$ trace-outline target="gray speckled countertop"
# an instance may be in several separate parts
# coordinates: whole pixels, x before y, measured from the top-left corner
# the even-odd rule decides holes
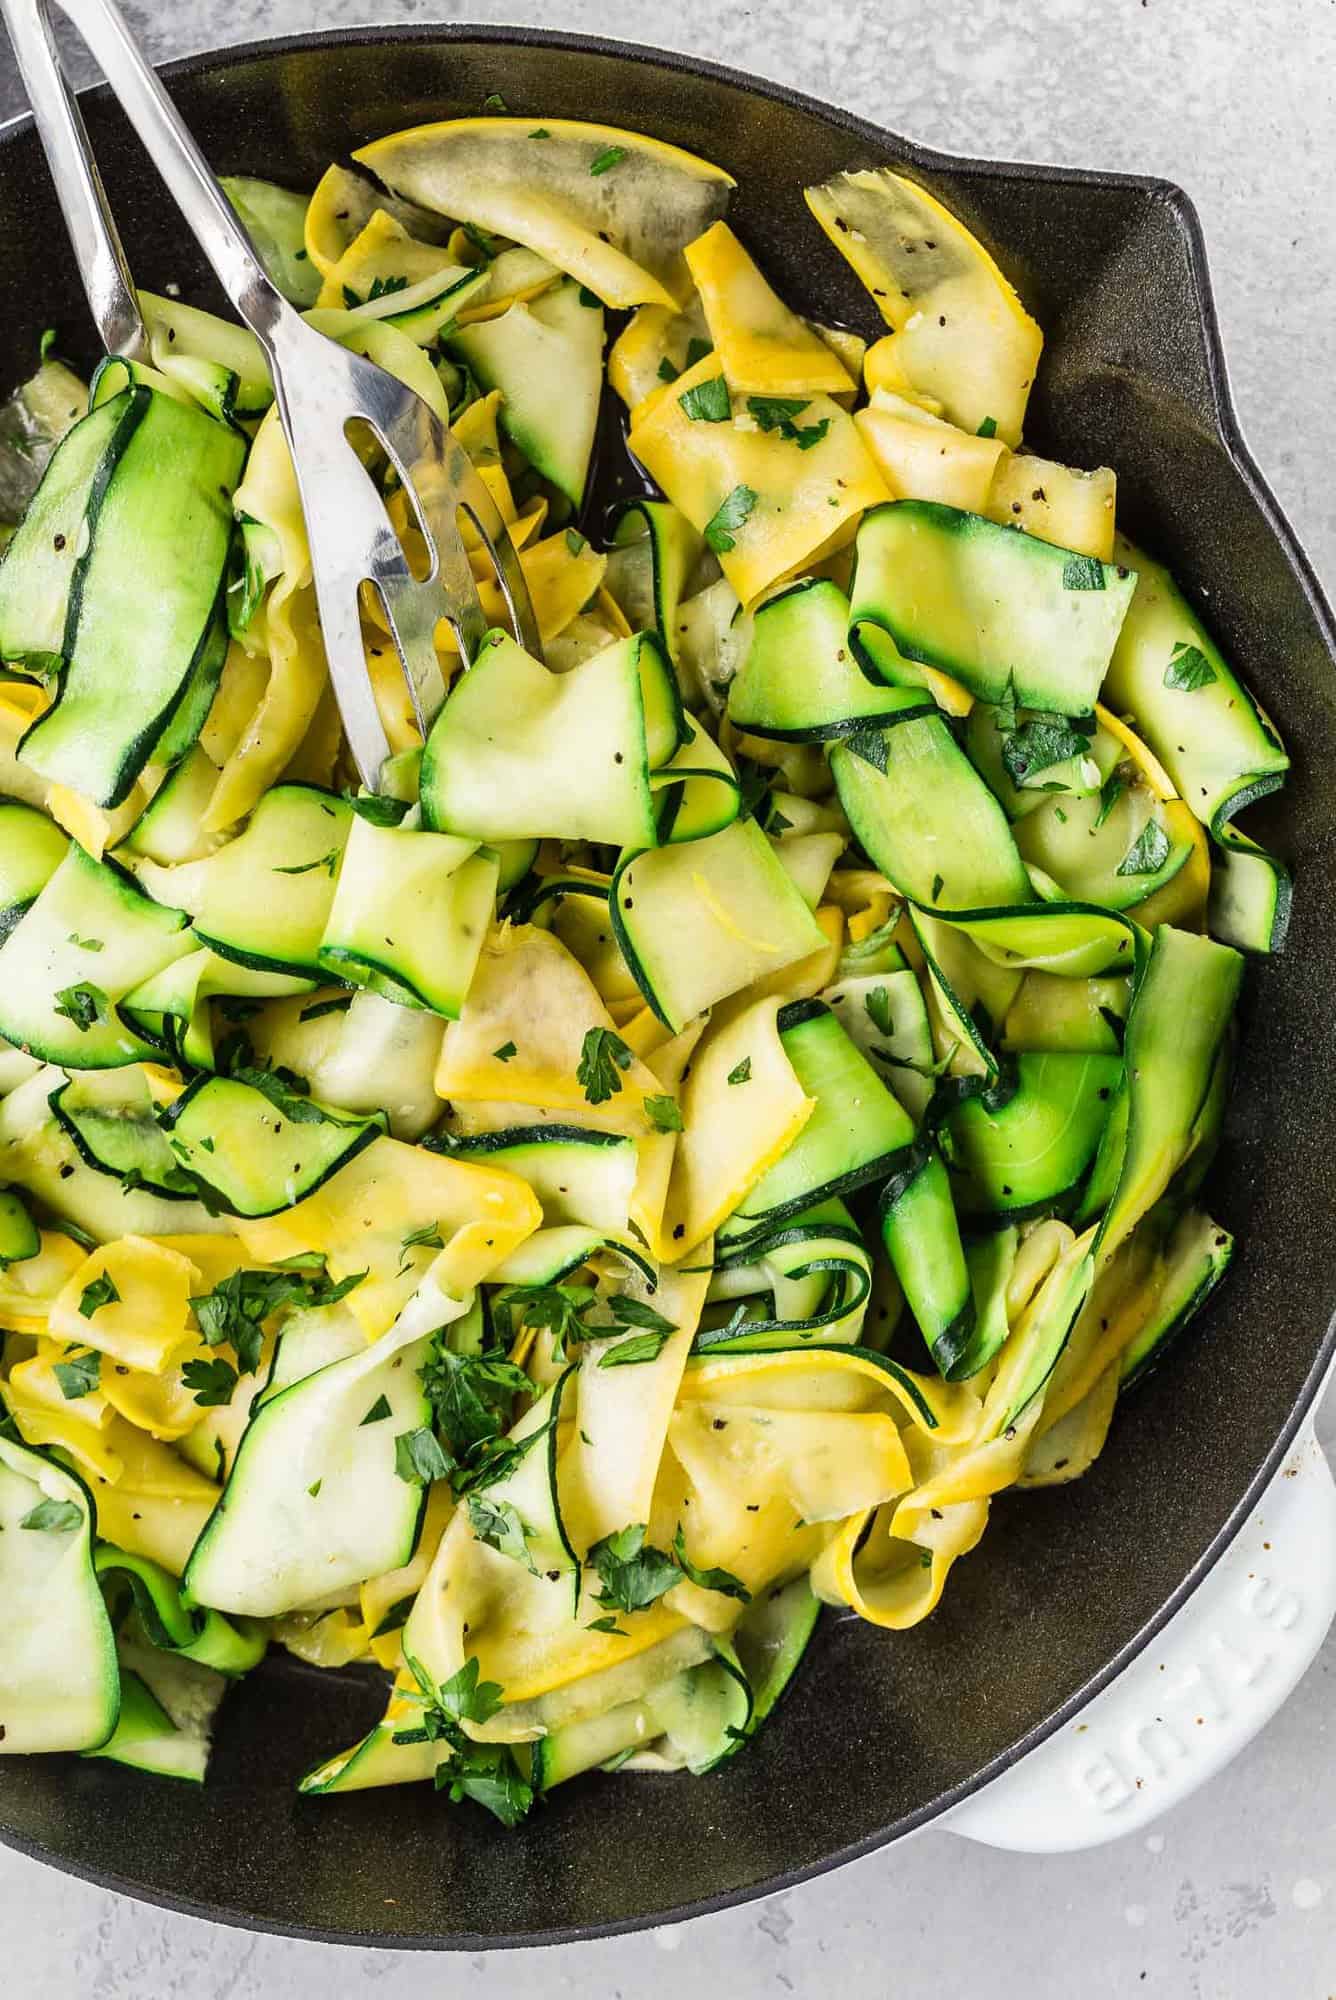
[[[743,1996],[839,1989],[843,2000],[940,1994],[957,2000],[1111,2000],[1144,1992],[1176,2000],[1332,2000],[1336,1993],[1336,1822],[1331,1777],[1336,1746],[1336,1635],[1295,1696],[1236,1765],[1150,1832],[1086,1854],[1047,1860],[1000,1854],[933,1832],[773,1900],[639,1938],[451,1962],[253,1937],[141,1907],[0,1851],[3,1991],[23,2000],[256,2000],[284,1989],[339,2000],[501,1992],[513,2000],[571,1992],[629,2000],[719,1990]],[[1242,425],[1322,574],[1336,580],[1336,405],[1329,379],[1336,311],[1336,3],[1321,0],[976,0],[952,10],[930,0],[775,0],[753,7],[726,0],[680,0],[672,9],[629,0],[616,13],[590,0],[500,0],[134,0],[126,9],[158,57],[321,25],[442,19],[530,21],[642,39],[766,73],[944,148],[1164,174],[1188,188],[1202,213]],[[0,50],[0,118],[21,108],[12,60]],[[1336,1405],[1319,1428],[1336,1445]]]

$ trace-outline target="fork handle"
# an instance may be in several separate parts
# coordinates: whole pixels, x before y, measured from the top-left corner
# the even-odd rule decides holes
[[[298,316],[271,284],[250,239],[154,70],[148,63],[113,0],[56,0],[100,65],[108,83],[238,313],[269,350],[280,326]],[[44,0],[0,0],[7,21],[18,15],[39,15]],[[92,162],[85,135],[79,177]],[[48,29],[41,22],[48,55],[55,56]],[[122,252],[119,262],[122,281],[130,286]],[[69,158],[68,138],[59,157]],[[82,254],[85,237],[75,235]]]
[[[40,139],[51,167],[55,188],[76,255],[92,314],[107,352],[127,360],[149,362],[149,343],[129,268],[77,101],[65,78],[44,0],[0,0],[0,11],[7,26]]]

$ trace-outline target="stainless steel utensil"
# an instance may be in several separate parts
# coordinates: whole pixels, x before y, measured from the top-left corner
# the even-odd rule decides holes
[[[447,620],[466,666],[476,653],[487,626],[460,524],[461,513],[471,520],[495,569],[515,637],[541,658],[539,635],[521,564],[499,511],[457,439],[418,395],[380,367],[316,332],[271,284],[249,237],[113,0],[56,0],[90,50],[239,315],[264,347],[301,494],[330,675],[350,748],[364,784],[375,790],[389,746],[366,667],[358,599],[364,581],[380,596],[424,736],[445,698],[445,684],[433,642],[439,621]],[[0,0],[95,321],[109,353],[147,363],[150,347],[133,282],[81,115],[65,78],[46,0]],[[354,425],[368,426],[387,454],[410,500],[431,557],[427,575],[414,577],[378,489],[349,440]]]

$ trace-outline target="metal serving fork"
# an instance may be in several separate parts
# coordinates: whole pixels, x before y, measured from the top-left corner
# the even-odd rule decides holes
[[[482,642],[486,622],[459,520],[468,515],[494,567],[515,637],[541,659],[539,635],[521,564],[499,511],[460,444],[418,395],[375,364],[312,329],[268,280],[254,246],[113,0],[56,0],[88,46],[237,312],[264,347],[299,486],[331,679],[350,747],[363,783],[375,790],[389,747],[366,667],[359,612],[359,586],[369,581],[380,596],[424,735],[445,699],[445,684],[432,639],[440,619],[448,621],[466,667]],[[149,344],[130,273],[76,98],[65,79],[45,0],[0,0],[95,320],[109,354],[148,363]],[[431,570],[415,578],[376,486],[349,440],[352,425],[369,427],[399,475],[427,545]]]

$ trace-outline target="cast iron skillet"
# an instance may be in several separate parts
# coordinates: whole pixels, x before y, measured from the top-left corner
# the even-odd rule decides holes
[[[449,1808],[422,1787],[303,1802],[292,1790],[297,1773],[368,1727],[381,1706],[372,1684],[275,1659],[229,1698],[204,1790],[68,1758],[0,1759],[0,1838],[63,1869],[147,1899],[232,1923],[338,1941],[474,1950],[613,1932],[725,1905],[794,1882],[905,1834],[1022,1756],[1128,1662],[1219,1556],[1292,1437],[1336,1342],[1335,1060],[1328,968],[1336,961],[1336,629],[1305,558],[1240,440],[1231,409],[1197,222],[1184,195],[1162,181],[948,159],[787,91],[680,58],[567,36],[454,28],[289,39],[172,66],[172,90],[215,167],[311,187],[327,163],[368,138],[436,116],[476,112],[494,90],[522,115],[595,117],[649,131],[723,163],[740,181],[731,219],[799,308],[875,332],[867,298],[805,213],[801,187],[844,167],[906,162],[993,247],[1048,335],[1027,439],[1072,463],[1116,466],[1124,521],[1175,568],[1279,724],[1296,758],[1282,801],[1252,823],[1294,861],[1300,880],[1288,953],[1251,969],[1228,1137],[1209,1200],[1242,1244],[1227,1286],[1199,1325],[1119,1412],[1107,1452],[1076,1486],[998,1502],[982,1549],[957,1567],[940,1611],[903,1637],[828,1616],[786,1701],[753,1747],[709,1779],[581,1779],[510,1835],[479,1811]],[[30,369],[41,327],[56,322],[68,349],[87,320],[42,158],[26,122],[0,139],[7,310],[0,375],[13,382]],[[83,102],[139,281],[202,288],[199,259],[104,90]]]

